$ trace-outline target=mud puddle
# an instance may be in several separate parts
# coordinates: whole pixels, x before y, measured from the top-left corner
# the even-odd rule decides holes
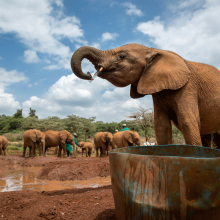
[[[42,167],[29,167],[25,168],[17,167],[13,167],[0,172],[0,192],[19,191],[27,190],[40,191],[46,191],[57,190],[77,188],[88,188],[92,187],[95,188],[103,186],[110,185],[111,183],[110,177],[98,177],[91,179],[87,180],[65,181],[59,181],[41,180],[36,178],[38,174]]]

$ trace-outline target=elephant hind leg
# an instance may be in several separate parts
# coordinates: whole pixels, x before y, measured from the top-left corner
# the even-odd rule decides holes
[[[2,148],[0,148],[0,155],[2,155]]]

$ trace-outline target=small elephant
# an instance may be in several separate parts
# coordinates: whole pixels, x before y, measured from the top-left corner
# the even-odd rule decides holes
[[[24,143],[23,148],[23,155],[21,156],[25,157],[26,153],[26,148],[29,147],[29,157],[34,156],[32,157],[36,156],[35,153],[36,145],[38,145],[39,154],[41,157],[42,153],[42,149],[44,152],[45,146],[45,134],[39,130],[33,129],[32,129],[25,131],[23,134]]]
[[[3,155],[6,156],[6,148],[8,144],[8,141],[6,137],[4,136],[0,136],[0,155],[2,155],[2,151],[3,151]]]
[[[82,158],[84,154],[84,151],[86,151],[86,157],[89,157],[87,156],[91,157],[93,147],[92,143],[88,142],[84,142],[83,141],[79,142],[79,147],[82,148]]]
[[[61,157],[61,152],[63,149],[63,154],[65,158],[66,156],[66,143],[69,144],[71,144],[73,146],[73,150],[75,150],[75,144],[73,136],[69,132],[65,130],[61,131],[57,131],[49,130],[44,133],[45,135],[45,148],[51,147],[55,147],[59,146],[58,155],[58,157]],[[45,155],[45,150],[43,153],[44,157]]]
[[[121,131],[114,134],[113,139],[114,144],[118,147],[117,148],[127,147],[129,146],[133,146],[133,143],[138,146],[140,146],[140,136],[137,132],[133,131],[128,130],[124,131]]]
[[[193,145],[202,146],[202,138],[205,142],[204,136],[217,133],[220,134],[220,85],[220,71],[216,68],[206,64],[194,62],[186,60],[177,54],[171,51],[149,48],[143,45],[137,44],[129,44],[107,51],[103,51],[92,47],[86,46],[77,49],[74,53],[71,59],[71,66],[75,75],[82,79],[91,80],[92,78],[90,73],[84,74],[81,67],[81,61],[85,58],[91,61],[97,71],[97,76],[107,80],[117,87],[124,87],[130,85],[130,96],[135,99],[143,97],[146,95],[152,95],[154,106],[154,126],[158,145],[172,144],[172,122],[183,134],[186,144]],[[204,143],[208,146],[209,142]]]
[[[108,157],[108,149],[109,151],[112,147],[114,150],[115,146],[112,142],[113,138],[113,137],[112,133],[108,132],[101,132],[97,133],[94,137],[94,141],[96,152],[96,157],[98,157],[98,151],[100,148],[100,157],[103,157],[107,155]],[[111,144],[111,148],[110,146]]]

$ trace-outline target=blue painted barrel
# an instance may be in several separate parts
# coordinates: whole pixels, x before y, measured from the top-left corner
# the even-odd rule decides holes
[[[196,220],[220,220],[220,150],[196,146],[186,145],[166,145],[158,146],[140,146],[115,149],[109,152],[109,156],[111,173],[111,179],[117,220]]]

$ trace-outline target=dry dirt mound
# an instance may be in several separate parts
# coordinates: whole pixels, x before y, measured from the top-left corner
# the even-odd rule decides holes
[[[59,161],[48,164],[43,167],[39,173],[37,178],[41,179],[54,180],[65,181],[82,180],[89,179],[97,177],[103,177],[110,176],[110,169],[109,162],[108,158],[78,158],[76,159],[71,159],[68,161]]]
[[[16,219],[42,219],[56,219],[93,220],[116,220],[115,209],[111,186],[105,186],[107,187],[80,189],[62,190],[47,192],[19,191],[21,192],[5,192],[1,193],[0,206],[0,217],[3,219],[9,219],[7,220]]]
[[[72,158],[65,158],[51,157],[47,157],[40,156],[36,157],[26,157],[24,161],[21,165],[23,167],[41,167],[51,163],[54,163],[59,162],[57,163],[64,161],[72,161]]]

